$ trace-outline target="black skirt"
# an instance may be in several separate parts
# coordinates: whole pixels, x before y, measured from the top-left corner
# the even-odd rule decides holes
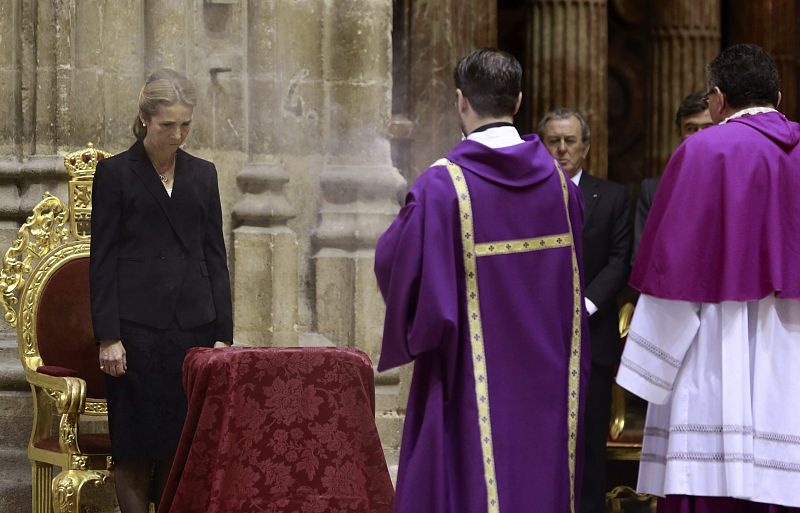
[[[113,458],[118,461],[130,461],[152,459],[167,461],[172,458],[178,444],[186,414],[187,405],[182,383],[182,366],[186,351],[194,347],[212,347],[214,343],[214,323],[188,329],[181,329],[175,321],[169,329],[161,330],[122,320],[120,330],[122,342],[126,352],[127,366],[126,374],[118,378],[107,376],[109,422]]]

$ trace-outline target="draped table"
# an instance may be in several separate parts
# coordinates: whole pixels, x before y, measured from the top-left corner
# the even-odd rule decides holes
[[[368,356],[359,350],[324,348],[247,348],[213,349],[200,348],[189,351],[184,362],[183,379],[188,402],[188,414],[159,513],[346,513],[390,513],[394,494],[374,419],[374,391],[373,370]]]

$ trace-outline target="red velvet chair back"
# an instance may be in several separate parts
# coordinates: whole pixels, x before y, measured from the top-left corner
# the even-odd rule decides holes
[[[36,317],[36,334],[38,349],[44,365],[61,367],[74,370],[87,384],[87,397],[97,399],[106,399],[105,377],[99,369],[98,348],[94,340],[90,309],[89,276],[89,257],[82,257],[70,261],[59,267],[50,277],[44,287],[38,307],[38,313]]]

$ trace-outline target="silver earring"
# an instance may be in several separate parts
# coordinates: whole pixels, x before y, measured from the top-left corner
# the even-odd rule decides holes
[[[146,125],[143,121],[142,123],[142,127],[146,127]]]

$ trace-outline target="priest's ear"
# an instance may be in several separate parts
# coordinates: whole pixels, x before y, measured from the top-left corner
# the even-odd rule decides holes
[[[727,99],[724,93],[719,88],[715,86],[706,94],[708,110],[713,122],[718,125],[725,117],[725,114],[727,106]]]
[[[779,90],[777,97],[777,101],[775,106],[776,110],[780,106],[782,99],[782,95],[780,91]]]
[[[518,112],[520,108],[522,100],[522,93],[521,90],[518,94],[516,103],[513,114],[516,115]]]
[[[471,106],[468,100],[460,88],[456,88],[456,108],[460,114],[466,114],[468,110]]]

